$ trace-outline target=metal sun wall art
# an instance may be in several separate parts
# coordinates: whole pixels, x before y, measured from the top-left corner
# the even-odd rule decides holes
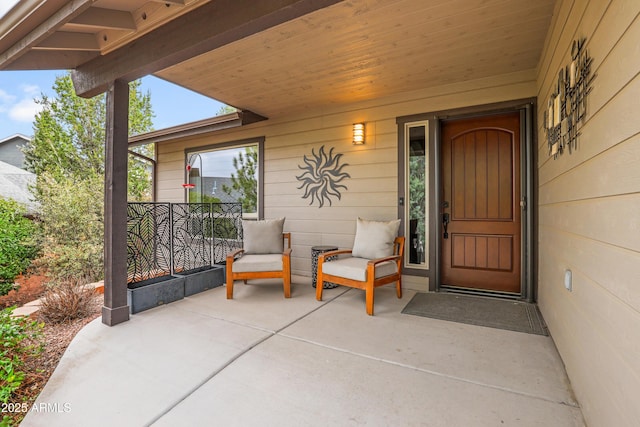
[[[295,178],[302,184],[297,189],[304,188],[305,194],[301,197],[304,199],[311,198],[309,205],[312,205],[316,199],[321,209],[327,201],[331,207],[332,202],[331,198],[334,197],[339,200],[341,197],[340,189],[347,190],[347,186],[339,183],[351,175],[341,170],[349,164],[345,164],[340,165],[340,159],[344,154],[333,154],[334,148],[331,148],[327,155],[323,144],[317,155],[313,149],[310,156],[304,156],[303,160],[306,165],[297,167],[305,172]]]
[[[586,98],[591,90],[591,83],[594,77],[590,75],[592,59],[588,55],[585,45],[586,39],[573,41],[571,56],[572,60],[570,64],[560,69],[556,86],[552,94],[545,112],[545,127],[549,151],[549,155],[553,155],[555,159],[567,149],[570,153],[577,148],[578,127],[584,120],[586,109]]]

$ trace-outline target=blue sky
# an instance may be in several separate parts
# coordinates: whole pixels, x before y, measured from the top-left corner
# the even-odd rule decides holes
[[[39,106],[34,102],[34,98],[41,98],[42,94],[52,97],[56,94],[52,89],[56,76],[64,75],[66,71],[0,71],[0,140],[18,133],[28,136],[33,136],[33,121]],[[224,104],[149,75],[142,79],[141,89],[143,93],[150,92],[153,111],[155,115],[153,121],[155,129],[160,129],[214,116]]]

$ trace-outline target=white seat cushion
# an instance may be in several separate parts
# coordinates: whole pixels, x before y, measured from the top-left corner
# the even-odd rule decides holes
[[[367,280],[366,276],[368,259],[353,257],[348,257],[332,261],[324,262],[323,265],[322,272],[324,273],[359,281],[365,281]],[[375,274],[376,279],[397,273],[397,264],[392,260],[376,265]]]
[[[282,271],[283,267],[282,254],[265,254],[259,255],[245,254],[233,262],[233,272],[254,272],[277,271]]]

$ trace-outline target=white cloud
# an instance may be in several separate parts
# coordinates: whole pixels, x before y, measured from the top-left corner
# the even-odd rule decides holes
[[[5,91],[1,89],[0,90],[0,102],[5,103],[12,102],[15,98],[14,96],[9,94]]]
[[[0,113],[8,111],[12,103],[15,101],[16,97],[7,93],[4,90],[0,89]]]
[[[23,122],[33,122],[37,113],[41,111],[42,105],[38,104],[32,99],[24,99],[11,106],[9,110],[9,117],[13,120]]]
[[[20,84],[20,88],[26,95],[35,96],[39,96],[40,94],[40,90],[39,86],[31,84],[22,84],[21,86]]]
[[[17,96],[9,93],[2,89],[0,89],[0,113],[7,113],[11,120],[30,123],[35,119],[35,115],[42,110],[42,106],[38,104],[33,100],[40,95],[40,90],[39,86],[32,84],[21,84],[18,89],[23,93]],[[18,101],[19,96],[22,99]]]

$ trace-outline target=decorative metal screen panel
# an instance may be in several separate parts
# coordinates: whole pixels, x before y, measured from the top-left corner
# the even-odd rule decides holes
[[[237,249],[242,248],[242,228],[241,224],[242,216],[242,205],[239,203],[214,203],[212,206],[213,230],[213,256],[215,264],[221,264],[225,262],[226,254]]]
[[[128,203],[127,243],[128,248],[127,257],[128,284],[138,283],[146,280],[178,273],[183,274],[207,268],[214,264],[224,264],[227,253],[242,247],[242,208],[240,203]]]
[[[205,203],[172,203],[173,267],[174,273],[185,273],[211,266],[211,208],[211,204]]]
[[[127,263],[128,283],[135,283],[154,278],[171,274],[171,236],[170,203],[129,203],[127,211]]]

